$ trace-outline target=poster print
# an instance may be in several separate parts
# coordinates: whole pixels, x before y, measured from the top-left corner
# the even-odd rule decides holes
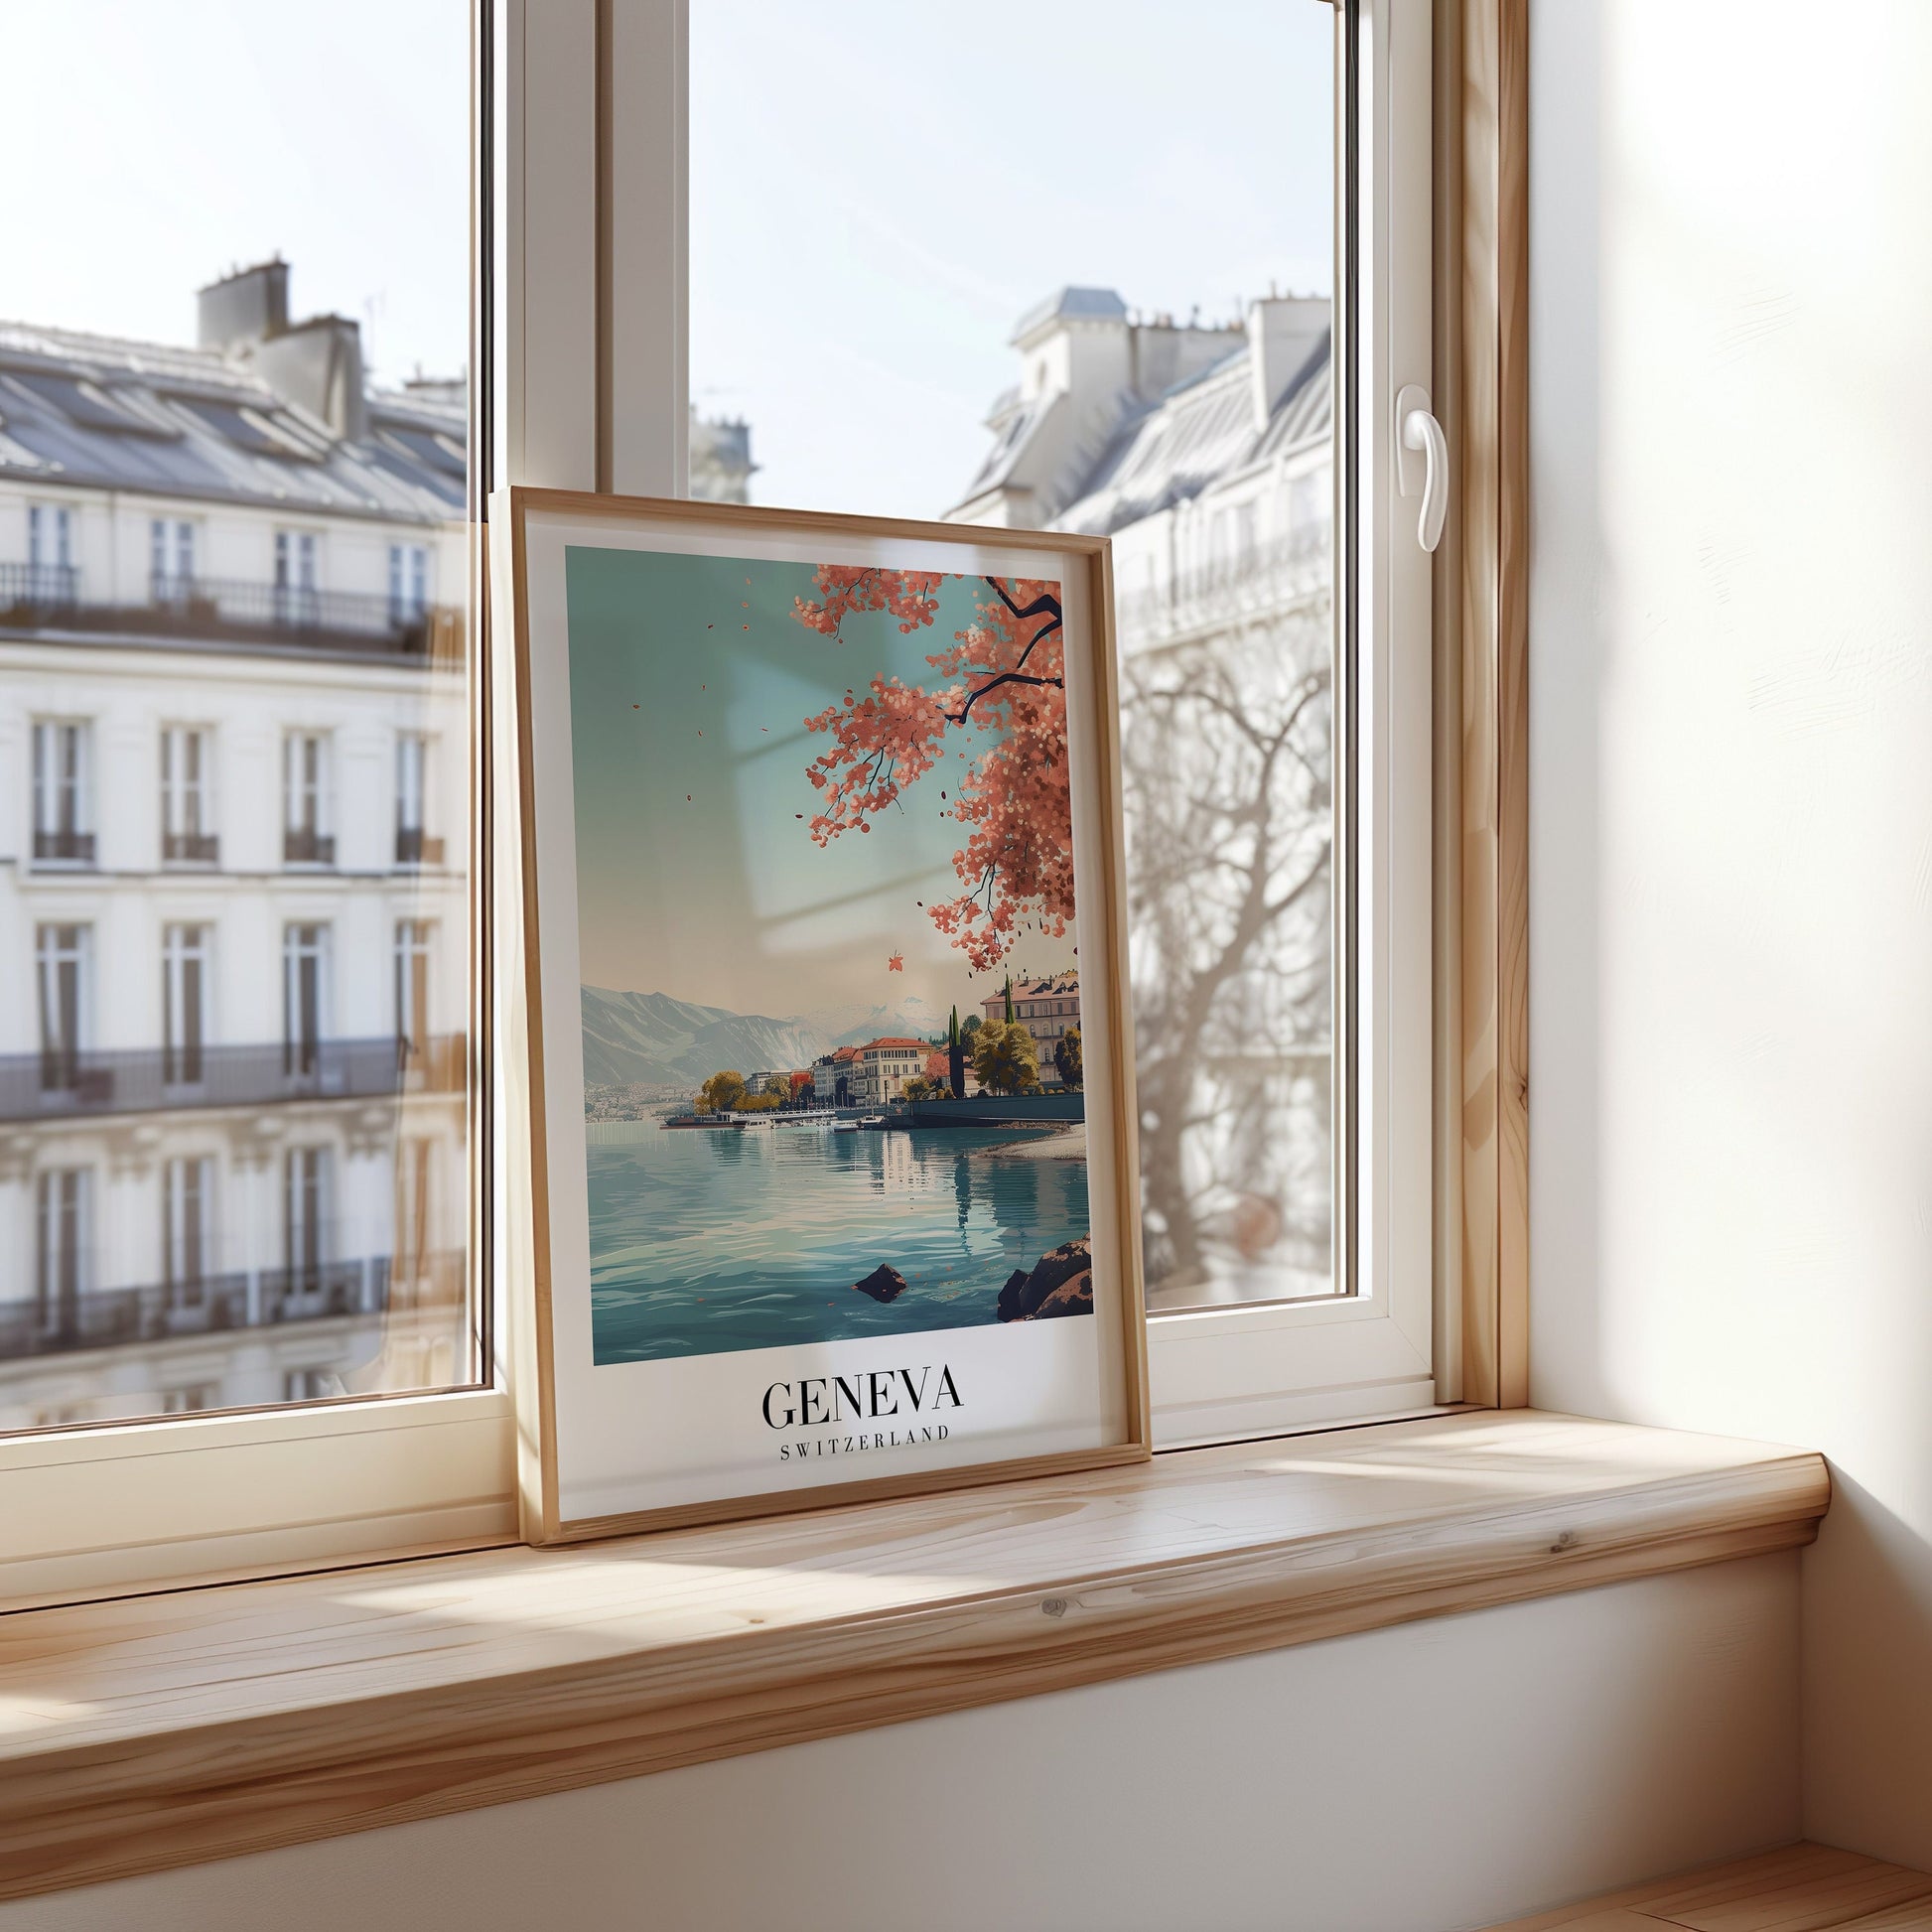
[[[530,545],[524,571],[550,579],[523,648],[561,675],[530,678],[535,775],[545,777],[546,722],[568,750],[568,785],[534,786],[536,865],[546,1048],[574,992],[574,1075],[546,1065],[544,1140],[552,1233],[581,1228],[581,1248],[550,1257],[551,1482],[566,1491],[572,1434],[596,1436],[608,1476],[580,1488],[586,1509],[546,1508],[546,1525],[666,1510],[719,1514],[823,1497],[827,1483],[915,1487],[1018,1465],[1143,1452],[1126,1309],[1139,1298],[1121,1228],[1117,918],[1106,847],[1111,806],[1090,595],[1091,553],[996,553],[955,531],[917,557],[839,519],[790,519],[784,532],[694,506],[704,546],[661,507],[616,541],[608,501],[580,540]],[[632,1401],[627,1448],[564,1422]]]

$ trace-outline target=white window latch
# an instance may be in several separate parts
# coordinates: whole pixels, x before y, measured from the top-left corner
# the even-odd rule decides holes
[[[1430,393],[1420,384],[1406,384],[1399,392],[1396,403],[1398,492],[1404,497],[1423,497],[1417,536],[1423,550],[1433,553],[1440,544],[1448,506],[1449,469],[1446,435],[1431,408]]]

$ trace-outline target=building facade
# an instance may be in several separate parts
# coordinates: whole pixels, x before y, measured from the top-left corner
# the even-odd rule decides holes
[[[463,1381],[473,1373],[466,1280],[470,759],[466,415],[461,383],[374,392],[364,382],[353,323],[289,320],[286,266],[275,261],[203,291],[195,349],[0,325],[0,958],[10,996],[0,1004],[0,1427],[29,1427]]]
[[[927,1041],[902,1037],[881,1037],[858,1047],[856,1057],[855,1105],[882,1106],[900,1099],[906,1082],[920,1075],[931,1048]]]
[[[1331,1285],[1330,920],[1333,460],[1328,302],[1272,295],[1223,328],[1136,318],[1113,290],[1068,287],[1025,316],[1012,339],[1021,374],[988,415],[993,447],[951,516],[969,522],[1110,534],[1123,692],[1122,745],[1130,878],[1130,955],[1143,1129],[1144,1244],[1152,1305],[1326,1293]]]
[[[1079,974],[1070,972],[1053,978],[1017,981],[1009,988],[1015,1019],[1026,1027],[1039,1048],[1039,1077],[1043,1087],[1063,1084],[1052,1055],[1064,1034],[1079,1027]],[[1006,987],[980,1002],[985,1023],[1003,1022],[1009,991]]]

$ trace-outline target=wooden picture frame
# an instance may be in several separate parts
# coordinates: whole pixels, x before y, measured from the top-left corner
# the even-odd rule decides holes
[[[528,1280],[505,1283],[518,1408],[520,1516],[527,1541],[546,1544],[1134,1462],[1150,1454],[1110,557],[1106,538],[513,487],[491,502],[499,780],[499,949],[509,948],[503,1043],[528,1073],[513,1088],[508,1201],[528,1206]],[[1025,1011],[1093,1031],[1051,1074],[1030,1070],[1015,1035],[989,1032],[983,1087],[951,1050],[932,1050],[909,1098],[905,1073],[931,1028],[842,1044],[746,1092],[740,1068],[710,1074],[673,1132],[660,1085],[590,1083],[623,1117],[586,1125],[587,1067],[701,1072],[708,1060],[661,1061],[607,1029],[671,1010],[707,1015],[693,1038],[804,1041],[831,1034],[774,993],[756,1008],[706,998],[710,987],[806,988],[830,976],[931,1016],[952,975],[1005,1028],[1017,978]],[[910,1242],[910,1283],[889,1259],[849,1288],[836,1272],[846,1238]],[[972,891],[938,902],[932,853],[963,836],[951,869]],[[793,887],[845,839],[844,854],[802,899]],[[943,1262],[933,1174],[951,1180]],[[803,693],[812,707],[799,724],[779,709]],[[935,690],[906,684],[922,657]],[[772,795],[794,810],[751,819]],[[676,989],[640,985],[671,967]]]

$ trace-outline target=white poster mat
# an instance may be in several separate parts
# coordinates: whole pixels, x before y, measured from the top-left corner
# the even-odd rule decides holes
[[[1088,563],[1084,555],[831,532],[790,534],[750,528],[708,531],[681,519],[580,514],[528,505],[524,524],[547,1171],[558,1516],[570,1521],[1123,1445],[1132,1433],[1125,1367],[1112,1055],[1103,1046],[1122,1023],[1105,970],[1081,974],[1094,1316],[1010,1323],[599,1366],[593,1354],[565,551],[577,547],[1059,580],[1062,607],[1078,932],[1097,942],[1081,958],[1105,960],[1104,799],[1100,790]],[[929,1368],[928,1400],[942,1367],[949,1369],[960,1403],[927,1413],[890,1420],[777,1430],[766,1422],[762,1398],[773,1384]],[[798,1455],[796,1444],[831,1439],[841,1447]],[[906,1434],[943,1423],[944,1439]]]

